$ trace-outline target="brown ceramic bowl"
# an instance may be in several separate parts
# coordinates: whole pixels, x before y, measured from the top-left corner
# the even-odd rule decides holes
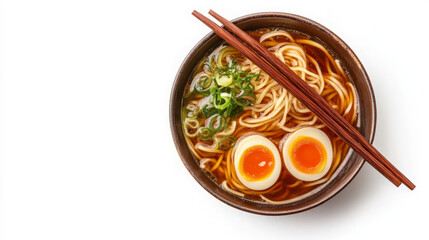
[[[172,88],[170,103],[170,122],[172,134],[177,150],[185,166],[200,185],[215,197],[227,204],[242,210],[254,213],[268,215],[280,215],[296,213],[319,205],[332,197],[346,186],[360,170],[365,161],[357,154],[350,149],[345,159],[328,181],[298,200],[287,204],[277,205],[254,201],[232,195],[224,190],[201,170],[186,144],[181,124],[181,116],[182,98],[186,84],[190,79],[193,69],[205,55],[223,40],[212,32],[207,35],[193,48],[185,59],[178,72]],[[298,31],[308,35],[313,39],[325,45],[342,64],[356,88],[358,97],[358,117],[357,128],[371,143],[374,137],[376,118],[376,111],[374,93],[367,73],[357,57],[345,42],[327,28],[309,19],[296,15],[284,13],[256,13],[238,18],[231,21],[244,30],[253,30],[268,27],[279,27]]]

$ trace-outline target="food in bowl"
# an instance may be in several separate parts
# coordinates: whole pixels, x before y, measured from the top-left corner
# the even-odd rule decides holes
[[[316,116],[280,85],[234,48],[226,44],[221,44],[211,52],[197,65],[182,98],[182,126],[187,144],[199,166],[204,171],[228,193],[248,199],[273,204],[288,203],[311,191],[328,180],[343,160],[348,150],[348,146],[325,126]],[[276,28],[264,28],[248,33],[268,49],[314,89],[351,124],[355,124],[357,117],[357,106],[356,91],[340,62],[322,44],[299,32]]]

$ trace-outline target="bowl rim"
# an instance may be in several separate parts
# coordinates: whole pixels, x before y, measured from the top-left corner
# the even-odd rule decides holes
[[[179,78],[186,65],[189,58],[196,53],[201,46],[207,41],[217,35],[212,31],[210,31],[191,49],[182,62],[175,77],[172,88],[171,89],[169,103],[169,115],[170,127],[175,147],[182,161],[186,168],[196,181],[208,192],[213,196],[226,204],[238,209],[255,214],[266,215],[285,215],[297,213],[309,210],[324,203],[342,191],[356,176],[361,169],[365,162],[361,156],[358,156],[355,160],[359,162],[355,170],[342,182],[338,186],[336,190],[325,196],[324,196],[314,203],[292,211],[288,210],[273,211],[250,208],[233,202],[220,195],[198,177],[196,173],[193,172],[188,161],[183,154],[178,141],[178,134],[175,130],[174,111],[173,107],[174,99],[173,100],[175,89],[179,88]],[[359,69],[363,76],[364,83],[368,89],[371,106],[369,107],[372,117],[369,137],[368,141],[372,144],[374,139],[376,128],[377,119],[376,102],[374,91],[368,75],[365,69],[359,59],[349,46],[339,37],[329,29],[317,22],[308,18],[295,14],[280,12],[256,12],[239,17],[230,21],[235,24],[252,19],[271,18],[284,18],[294,20],[309,25],[326,34],[341,46],[347,53]]]

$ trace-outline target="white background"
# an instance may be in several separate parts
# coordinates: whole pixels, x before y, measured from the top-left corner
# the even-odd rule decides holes
[[[428,6],[422,1],[386,2],[370,1],[254,1],[170,1],[101,1],[87,0],[53,1],[8,1],[3,3],[3,78],[4,124],[3,193],[4,239],[269,239],[421,239],[427,237],[429,149],[428,130],[429,49]],[[254,215],[230,207],[211,196],[191,177],[178,156],[171,137],[168,116],[169,95],[176,72],[188,52],[210,30],[191,15],[193,9],[205,13],[211,8],[229,19],[256,12],[275,11],[294,13],[318,21],[340,36],[356,53],[364,65],[372,81],[377,100],[378,118],[375,146],[418,186],[413,192],[403,186],[396,188],[367,164],[349,186],[328,202],[312,210],[294,215],[274,217]]]

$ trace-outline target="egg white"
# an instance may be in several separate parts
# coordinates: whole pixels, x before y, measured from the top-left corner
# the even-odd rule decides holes
[[[256,134],[246,136],[239,141],[233,151],[233,159],[236,173],[241,183],[250,189],[255,190],[264,190],[270,187],[276,182],[279,177],[281,170],[281,159],[279,151],[276,146],[270,140],[263,136]],[[239,166],[240,160],[246,149],[258,145],[262,145],[268,148],[272,153],[274,157],[274,168],[270,175],[266,178],[262,180],[256,180],[250,181],[246,180],[244,176],[240,173]]]
[[[316,128],[309,127],[303,128],[289,135],[285,141],[283,145],[282,152],[284,162],[287,169],[294,177],[303,181],[313,181],[321,179],[329,170],[332,164],[333,154],[332,146],[331,142],[329,138],[322,130]],[[327,153],[326,158],[326,163],[322,171],[314,174],[310,174],[301,172],[294,166],[290,157],[289,152],[291,145],[297,138],[302,136],[311,137],[319,141],[324,147]]]

